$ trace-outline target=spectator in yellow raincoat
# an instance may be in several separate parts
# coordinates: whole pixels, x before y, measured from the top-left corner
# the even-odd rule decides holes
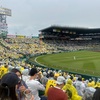
[[[62,89],[67,92],[68,96],[69,96],[69,100],[82,100],[82,97],[77,94],[77,90],[76,89],[72,84],[72,80],[70,79],[68,79],[66,84],[65,85]]]
[[[100,88],[100,82],[98,81],[94,87],[95,88]]]
[[[8,65],[3,65],[5,66],[0,67],[0,78],[2,78],[2,76],[8,72]]]
[[[91,79],[89,79],[88,86],[89,88],[90,86],[93,87],[95,86],[95,82]]]

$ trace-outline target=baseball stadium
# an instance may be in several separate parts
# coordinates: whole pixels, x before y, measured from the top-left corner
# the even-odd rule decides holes
[[[40,32],[41,32],[39,36],[41,46],[44,43],[49,45],[48,49],[51,49],[52,51],[52,53],[48,53],[45,55],[39,56],[35,58],[35,62],[41,65],[47,66],[47,67],[51,68],[60,69],[68,71],[75,72],[82,74],[97,76],[100,76],[99,70],[100,54],[100,44],[99,46],[100,40],[100,30],[99,28],[95,29],[91,28],[87,28],[71,27],[54,26],[50,26],[50,27],[40,30]],[[30,59],[30,60],[34,61],[31,59]]]
[[[79,27],[63,26],[59,26],[53,25],[49,27],[42,29],[38,30],[40,32],[38,37],[31,36],[17,35],[9,35],[8,32],[8,27],[6,19],[7,16],[11,16],[11,10],[6,8],[1,7],[0,10],[0,100],[100,100],[100,98],[98,99],[93,99],[91,98],[96,98],[100,96],[95,95],[98,94],[98,89],[100,90],[100,71],[99,73],[100,67],[100,28],[89,28]],[[99,92],[100,95],[100,91]]]

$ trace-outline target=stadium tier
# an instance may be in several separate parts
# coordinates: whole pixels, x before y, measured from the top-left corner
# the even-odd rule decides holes
[[[44,39],[49,40],[56,39],[60,40],[58,39],[63,40],[61,39],[66,40],[82,40],[95,41],[95,40],[100,42],[100,28],[87,28],[73,27],[69,27],[56,26],[52,26],[48,27],[39,31],[41,32],[39,35],[40,39],[46,40]]]

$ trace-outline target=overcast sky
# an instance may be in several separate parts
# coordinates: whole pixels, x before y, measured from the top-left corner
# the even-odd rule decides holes
[[[12,15],[10,18],[8,15],[7,19],[8,27],[9,34],[13,34],[17,33],[18,34],[30,36],[28,35],[37,36],[38,36],[40,28],[41,29],[43,29],[52,25],[69,26],[87,27],[96,27],[100,28],[100,0],[0,0],[0,6],[11,9],[12,11]]]

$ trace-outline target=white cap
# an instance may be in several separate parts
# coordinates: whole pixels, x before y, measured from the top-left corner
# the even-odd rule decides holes
[[[48,74],[45,72],[43,72],[43,75],[46,76]]]
[[[65,83],[65,78],[62,76],[58,76],[56,83],[60,85],[61,84]]]

